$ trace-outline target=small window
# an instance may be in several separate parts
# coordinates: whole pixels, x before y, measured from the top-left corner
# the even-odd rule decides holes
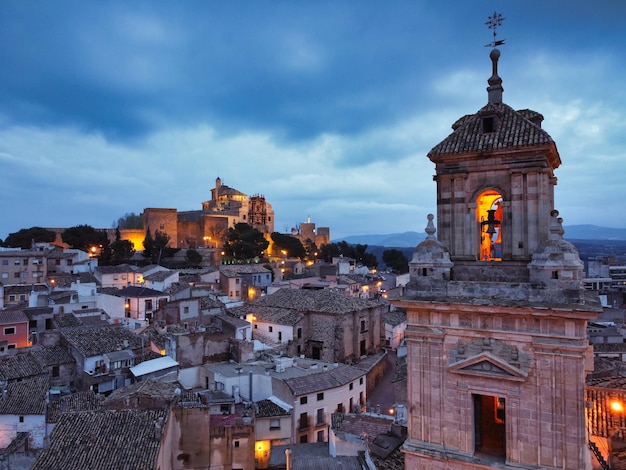
[[[234,440],[234,447],[237,448],[240,446],[240,441],[236,440],[235,442]]]
[[[60,370],[58,365],[56,365],[52,367],[52,377],[59,377],[59,374]]]
[[[362,376],[359,380],[359,384],[362,385],[363,385],[363,378]]]
[[[349,390],[353,390],[353,383],[350,383],[349,386]]]
[[[16,332],[15,327],[5,327],[4,330],[4,335],[14,335]]]
[[[302,396],[300,399],[300,404],[302,405],[307,404],[308,400],[307,401],[307,396]]]
[[[317,426],[325,424],[325,413],[323,408],[317,410],[316,417],[317,421],[316,422]]]
[[[19,422],[22,423],[24,422],[24,416],[19,416]]]
[[[2,265],[7,266],[9,264],[8,261],[9,260],[3,259],[2,261]]]
[[[302,328],[298,328],[297,331],[297,338],[300,339],[302,338]]]
[[[269,331],[270,333],[273,332],[273,327],[271,326],[269,326]]]
[[[317,401],[320,401],[324,400],[324,393],[322,392],[323,393],[318,393],[317,396]]]
[[[494,116],[490,116],[488,117],[484,117],[482,120],[483,133],[491,133],[495,132],[495,118]]]
[[[271,419],[270,422],[270,430],[279,430],[280,428],[280,419]]]

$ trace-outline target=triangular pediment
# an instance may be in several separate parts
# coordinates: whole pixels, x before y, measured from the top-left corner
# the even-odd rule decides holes
[[[518,381],[522,381],[526,379],[527,374],[523,371],[511,364],[496,356],[489,352],[483,352],[469,358],[454,363],[449,366],[449,371],[461,374]]]

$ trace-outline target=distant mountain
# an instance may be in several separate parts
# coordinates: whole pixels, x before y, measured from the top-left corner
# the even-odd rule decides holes
[[[366,244],[370,246],[397,247],[397,248],[408,247],[414,247],[424,240],[426,235],[424,232],[421,233],[410,231],[401,233],[385,234],[359,235],[351,236],[337,240],[333,240],[333,242],[345,241],[350,244],[354,245],[359,244]],[[611,228],[592,225],[573,225],[564,227],[565,233],[565,238],[569,240],[626,240],[626,228]]]
[[[611,228],[592,225],[572,225],[564,227],[565,233],[565,238],[569,240],[573,239],[584,240],[626,240],[626,229],[622,228]]]
[[[389,234],[367,235],[359,235],[351,236],[338,240],[333,240],[333,242],[345,241],[349,244],[354,245],[359,244],[363,245],[366,244],[370,246],[399,247],[414,247],[425,239],[426,234],[410,231],[409,232]]]

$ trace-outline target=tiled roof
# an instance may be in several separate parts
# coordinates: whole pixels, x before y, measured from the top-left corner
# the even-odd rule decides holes
[[[0,357],[0,380],[9,381],[37,376],[44,374],[44,371],[35,358],[28,354],[15,354],[17,355]]]
[[[97,283],[96,279],[92,273],[82,273],[74,274],[59,273],[55,274],[48,275],[48,282],[54,285],[54,287],[60,287],[67,288],[71,287],[72,283],[78,281],[82,284],[93,284]]]
[[[237,277],[243,274],[251,274],[268,273],[272,272],[267,268],[262,265],[256,264],[244,264],[240,265],[220,265],[220,273],[228,277]]]
[[[10,307],[0,311],[0,325],[3,325],[19,323],[28,323],[29,320],[21,308]]]
[[[99,266],[95,269],[97,273],[104,274],[129,273],[136,272],[136,267],[126,264],[120,264],[122,265],[108,266]]]
[[[381,305],[376,302],[348,296],[334,292],[330,290],[309,290],[281,288],[273,294],[262,297],[251,305],[255,306],[274,307],[290,309],[296,310],[302,312],[316,312],[336,314],[345,314]]]
[[[41,315],[49,315],[53,314],[53,308],[51,307],[29,307],[27,308],[23,308],[23,311],[25,314],[29,319],[29,320],[34,319],[38,316]]]
[[[41,451],[31,470],[74,469],[107,470],[111,469],[124,470],[155,470],[162,436],[154,430],[162,426],[167,414],[165,410],[134,410],[112,411],[107,410],[62,414],[50,437],[50,447]]]
[[[175,275],[177,273],[174,271],[166,270],[168,271],[160,271],[144,276],[144,280],[147,280],[155,282],[163,281]]]
[[[65,413],[87,411],[96,411],[101,409],[101,400],[93,391],[89,390],[90,391],[83,391],[62,396],[57,399],[51,399],[48,404],[47,409],[47,415],[46,419],[48,423],[56,423],[59,419],[61,414]]]
[[[384,323],[394,326],[396,326],[404,322],[406,322],[407,318],[406,313],[400,310],[394,310],[392,311],[388,311],[383,314]]]
[[[256,402],[256,418],[263,418],[272,417],[287,416],[291,415],[291,411],[283,408],[273,401],[269,399],[264,399]]]
[[[0,398],[0,415],[35,415],[44,414],[45,410],[46,397],[49,387],[47,377],[37,377],[18,382],[14,382],[7,384],[6,391]]]
[[[154,399],[161,400],[165,403],[181,400],[200,402],[195,393],[188,393],[177,383],[168,383],[148,379],[120,388],[112,392],[102,403],[103,407],[107,407],[109,404],[132,397],[148,397]]]
[[[516,111],[504,103],[498,104],[488,104],[475,114],[462,117],[453,124],[453,132],[430,151],[427,156],[432,159],[442,155],[466,153],[505,149],[520,148],[534,146],[554,146],[554,142],[547,132],[529,119],[540,120],[541,114],[528,110]],[[498,117],[499,123],[495,132],[482,132],[482,117],[493,115]]]
[[[222,314],[223,315],[215,315],[215,318],[227,323],[235,327],[243,327],[250,326],[250,323],[247,321],[234,316]]]
[[[286,468],[286,459],[285,452],[288,448],[291,452],[291,468],[295,470],[361,470],[366,467],[364,461],[358,456],[329,456],[328,443],[314,443],[283,445],[271,446],[269,464],[271,468]]]
[[[218,300],[214,299],[210,297],[203,297],[201,298],[200,299],[200,308],[201,310],[205,310],[217,308],[225,308],[224,304]]]
[[[339,387],[347,384],[366,374],[363,371],[351,366],[342,364],[335,368],[331,368],[325,371],[323,370],[319,373],[303,376],[285,379],[284,382],[287,385],[294,396],[299,396]]]
[[[68,313],[63,314],[59,314],[54,317],[54,321],[58,328],[78,327],[82,325],[81,321],[73,315]]]
[[[47,285],[43,284],[21,284],[19,285],[5,285],[4,291],[5,295],[29,294],[34,291],[37,292],[48,292],[49,289]]]
[[[118,290],[115,294],[119,297],[161,297],[167,294],[163,292],[145,287],[137,286],[129,286]]]
[[[509,106],[503,103],[495,104],[490,102],[475,114],[463,116],[452,125],[453,132],[428,152],[428,156],[431,160],[442,155],[491,151],[489,150],[516,149],[537,146],[550,146],[556,148],[553,139],[536,123],[544,119],[540,114],[530,110],[515,111]],[[482,132],[482,117],[491,115],[497,116],[499,123],[495,132]],[[554,162],[555,168],[559,166],[560,160],[557,153]]]
[[[41,366],[45,367],[64,364],[70,364],[74,363],[74,359],[60,346],[56,345],[57,346],[34,348],[29,352]]]
[[[288,308],[266,307],[259,305],[257,303],[231,309],[230,313],[234,315],[239,315],[254,314],[259,321],[283,325],[287,325],[292,326],[298,323],[304,316],[304,314]]]
[[[100,327],[79,327],[63,329],[61,333],[64,338],[85,357],[90,357],[122,349],[136,349],[142,347],[142,342],[140,337],[119,325],[111,325]],[[128,346],[124,345],[125,341],[128,341]]]

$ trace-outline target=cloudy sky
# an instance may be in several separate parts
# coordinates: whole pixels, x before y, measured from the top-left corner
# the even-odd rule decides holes
[[[487,103],[486,81],[491,73],[488,44],[493,35],[484,22],[497,9],[505,18],[497,38],[505,39],[499,69],[504,88],[504,101],[516,109],[531,108],[545,115],[544,127],[556,141],[563,164],[557,171],[556,204],[567,225],[587,223],[626,228],[626,2],[619,0],[429,1],[344,0],[286,1],[61,1],[3,0],[0,4],[0,237],[30,226],[65,227],[82,224],[108,229],[123,214],[157,206],[195,211],[208,198],[217,178],[246,194],[264,194],[276,212],[276,230],[282,232],[310,218],[319,226],[330,226],[332,239],[354,235],[424,230],[427,213],[435,211],[434,165],[425,157],[428,151],[451,132],[451,123]]]

